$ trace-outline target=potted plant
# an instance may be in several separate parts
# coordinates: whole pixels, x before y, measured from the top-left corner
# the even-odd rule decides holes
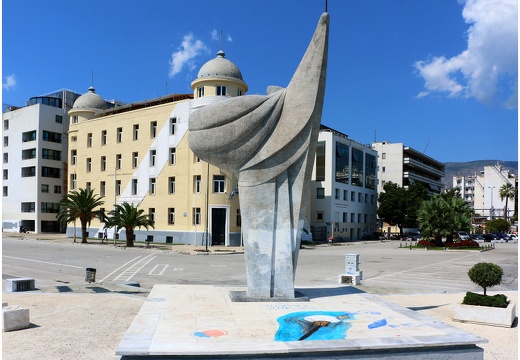
[[[463,300],[462,304],[455,306],[454,321],[466,322],[497,326],[511,327],[514,321],[515,317],[516,304],[509,301],[505,295],[499,294],[492,296],[488,296],[486,292],[487,288],[500,284],[502,279],[503,269],[497,264],[481,262],[476,264],[468,271],[468,275],[471,281],[483,288],[483,295],[471,292],[467,292]]]

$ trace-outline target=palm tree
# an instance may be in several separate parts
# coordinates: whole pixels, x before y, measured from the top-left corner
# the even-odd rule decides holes
[[[76,221],[76,219],[79,219],[81,224],[82,238],[81,243],[87,243],[87,226],[89,226],[92,219],[97,218],[102,221],[105,217],[104,211],[99,209],[95,210],[104,204],[102,198],[94,194],[94,190],[80,189],[69,192],[60,202],[60,209],[57,215],[57,219],[60,223],[65,224]]]
[[[147,229],[150,227],[154,228],[154,224],[149,215],[144,214],[144,210],[138,208],[132,204],[125,202],[121,204],[116,204],[113,210],[108,213],[108,217],[105,221],[105,227],[107,228],[114,227],[125,228],[126,235],[127,247],[134,247],[134,228],[139,228],[143,227]]]
[[[499,195],[501,199],[501,200],[506,199],[504,213],[504,219],[507,220],[508,200],[509,199],[515,200],[516,194],[515,187],[510,183],[508,182],[504,184],[499,188]]]

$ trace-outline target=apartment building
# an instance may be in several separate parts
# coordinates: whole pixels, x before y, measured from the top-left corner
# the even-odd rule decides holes
[[[325,241],[331,236],[337,240],[359,240],[365,235],[371,235],[377,231],[377,152],[369,147],[352,140],[345,134],[322,125],[319,134],[316,156],[312,177],[311,202],[311,209],[308,217],[314,241]]]
[[[45,95],[32,97],[24,107],[8,106],[2,114],[3,122],[3,164],[2,230],[6,232],[18,232],[22,227],[31,232],[60,232],[60,226],[56,220],[56,214],[59,209],[59,202],[67,191],[67,152],[68,112],[79,95],[69,90],[62,89]]]
[[[422,183],[430,194],[438,194],[442,192],[444,186],[441,180],[445,174],[445,165],[438,161],[416,150],[401,143],[392,143],[384,141],[372,143],[372,149],[376,150],[378,154],[378,193],[383,191],[384,185],[388,182],[392,182],[401,187],[407,187],[414,183]]]
[[[517,202],[510,199],[507,202],[507,209],[505,208],[506,204],[506,198],[501,199],[499,193],[502,186],[509,182],[513,187],[517,187],[518,181],[516,175],[498,165],[484,166],[483,170],[470,176],[456,176],[452,178],[454,188],[458,188],[462,198],[472,206],[476,214],[476,219],[480,218],[484,219],[503,218],[505,210],[507,213],[507,219],[511,218],[517,209]]]
[[[69,112],[70,120],[69,137],[69,172],[68,185],[70,190],[82,188],[90,189],[104,198],[104,208],[107,212],[113,208],[113,204],[131,203],[146,211],[152,218],[155,228],[147,231],[136,229],[136,240],[201,245],[215,245],[219,244],[232,246],[241,244],[241,221],[236,178],[216,167],[204,162],[193,154],[188,145],[188,121],[191,113],[208,104],[245,94],[248,88],[238,67],[226,58],[224,52],[218,51],[217,57],[204,64],[192,84],[193,94],[175,94],[110,109],[103,107],[104,100],[92,90],[78,98]],[[104,224],[94,219],[89,229],[89,236],[99,238]],[[125,231],[109,229],[109,237],[125,238]],[[73,226],[69,224],[67,234],[73,234]]]

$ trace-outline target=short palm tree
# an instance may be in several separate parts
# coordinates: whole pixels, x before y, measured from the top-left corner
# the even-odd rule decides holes
[[[82,239],[81,243],[87,243],[87,226],[89,226],[92,219],[97,218],[103,221],[105,217],[104,211],[98,208],[104,204],[104,202],[101,197],[95,195],[93,190],[81,189],[69,192],[60,202],[60,209],[57,215],[57,219],[60,223],[65,224],[73,222],[77,219],[80,220],[82,235]]]
[[[501,199],[501,200],[506,199],[504,213],[504,219],[507,220],[508,200],[509,199],[515,200],[516,194],[515,187],[510,183],[508,182],[504,184],[499,188],[499,195]]]
[[[108,228],[112,227],[121,228],[125,228],[126,235],[127,247],[134,247],[134,229],[143,227],[148,230],[150,227],[154,228],[154,224],[149,215],[145,214],[143,209],[139,209],[135,206],[125,201],[124,203],[115,205],[114,209],[109,212],[105,222],[105,227]]]

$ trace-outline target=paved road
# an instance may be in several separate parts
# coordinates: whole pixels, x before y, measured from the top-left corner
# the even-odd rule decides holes
[[[69,241],[43,241],[3,237],[2,278],[27,277],[35,278],[37,288],[85,282],[85,268],[96,268],[96,281],[124,282],[137,281],[142,287],[151,288],[155,284],[206,284],[246,286],[244,254],[198,255],[187,255],[168,250],[149,249],[141,247],[133,248],[116,247],[105,244],[73,244]],[[343,273],[345,265],[345,254],[360,254],[360,269],[363,273],[363,280],[359,288],[370,293],[383,294],[428,293],[453,293],[482,290],[469,280],[466,273],[474,263],[483,261],[497,263],[504,268],[503,283],[491,289],[497,291],[518,290],[518,243],[496,244],[496,250],[483,252],[467,251],[433,251],[399,248],[399,242],[364,241],[338,246],[325,246],[309,247],[301,250],[296,277],[296,287],[333,286],[337,283],[338,274]]]

